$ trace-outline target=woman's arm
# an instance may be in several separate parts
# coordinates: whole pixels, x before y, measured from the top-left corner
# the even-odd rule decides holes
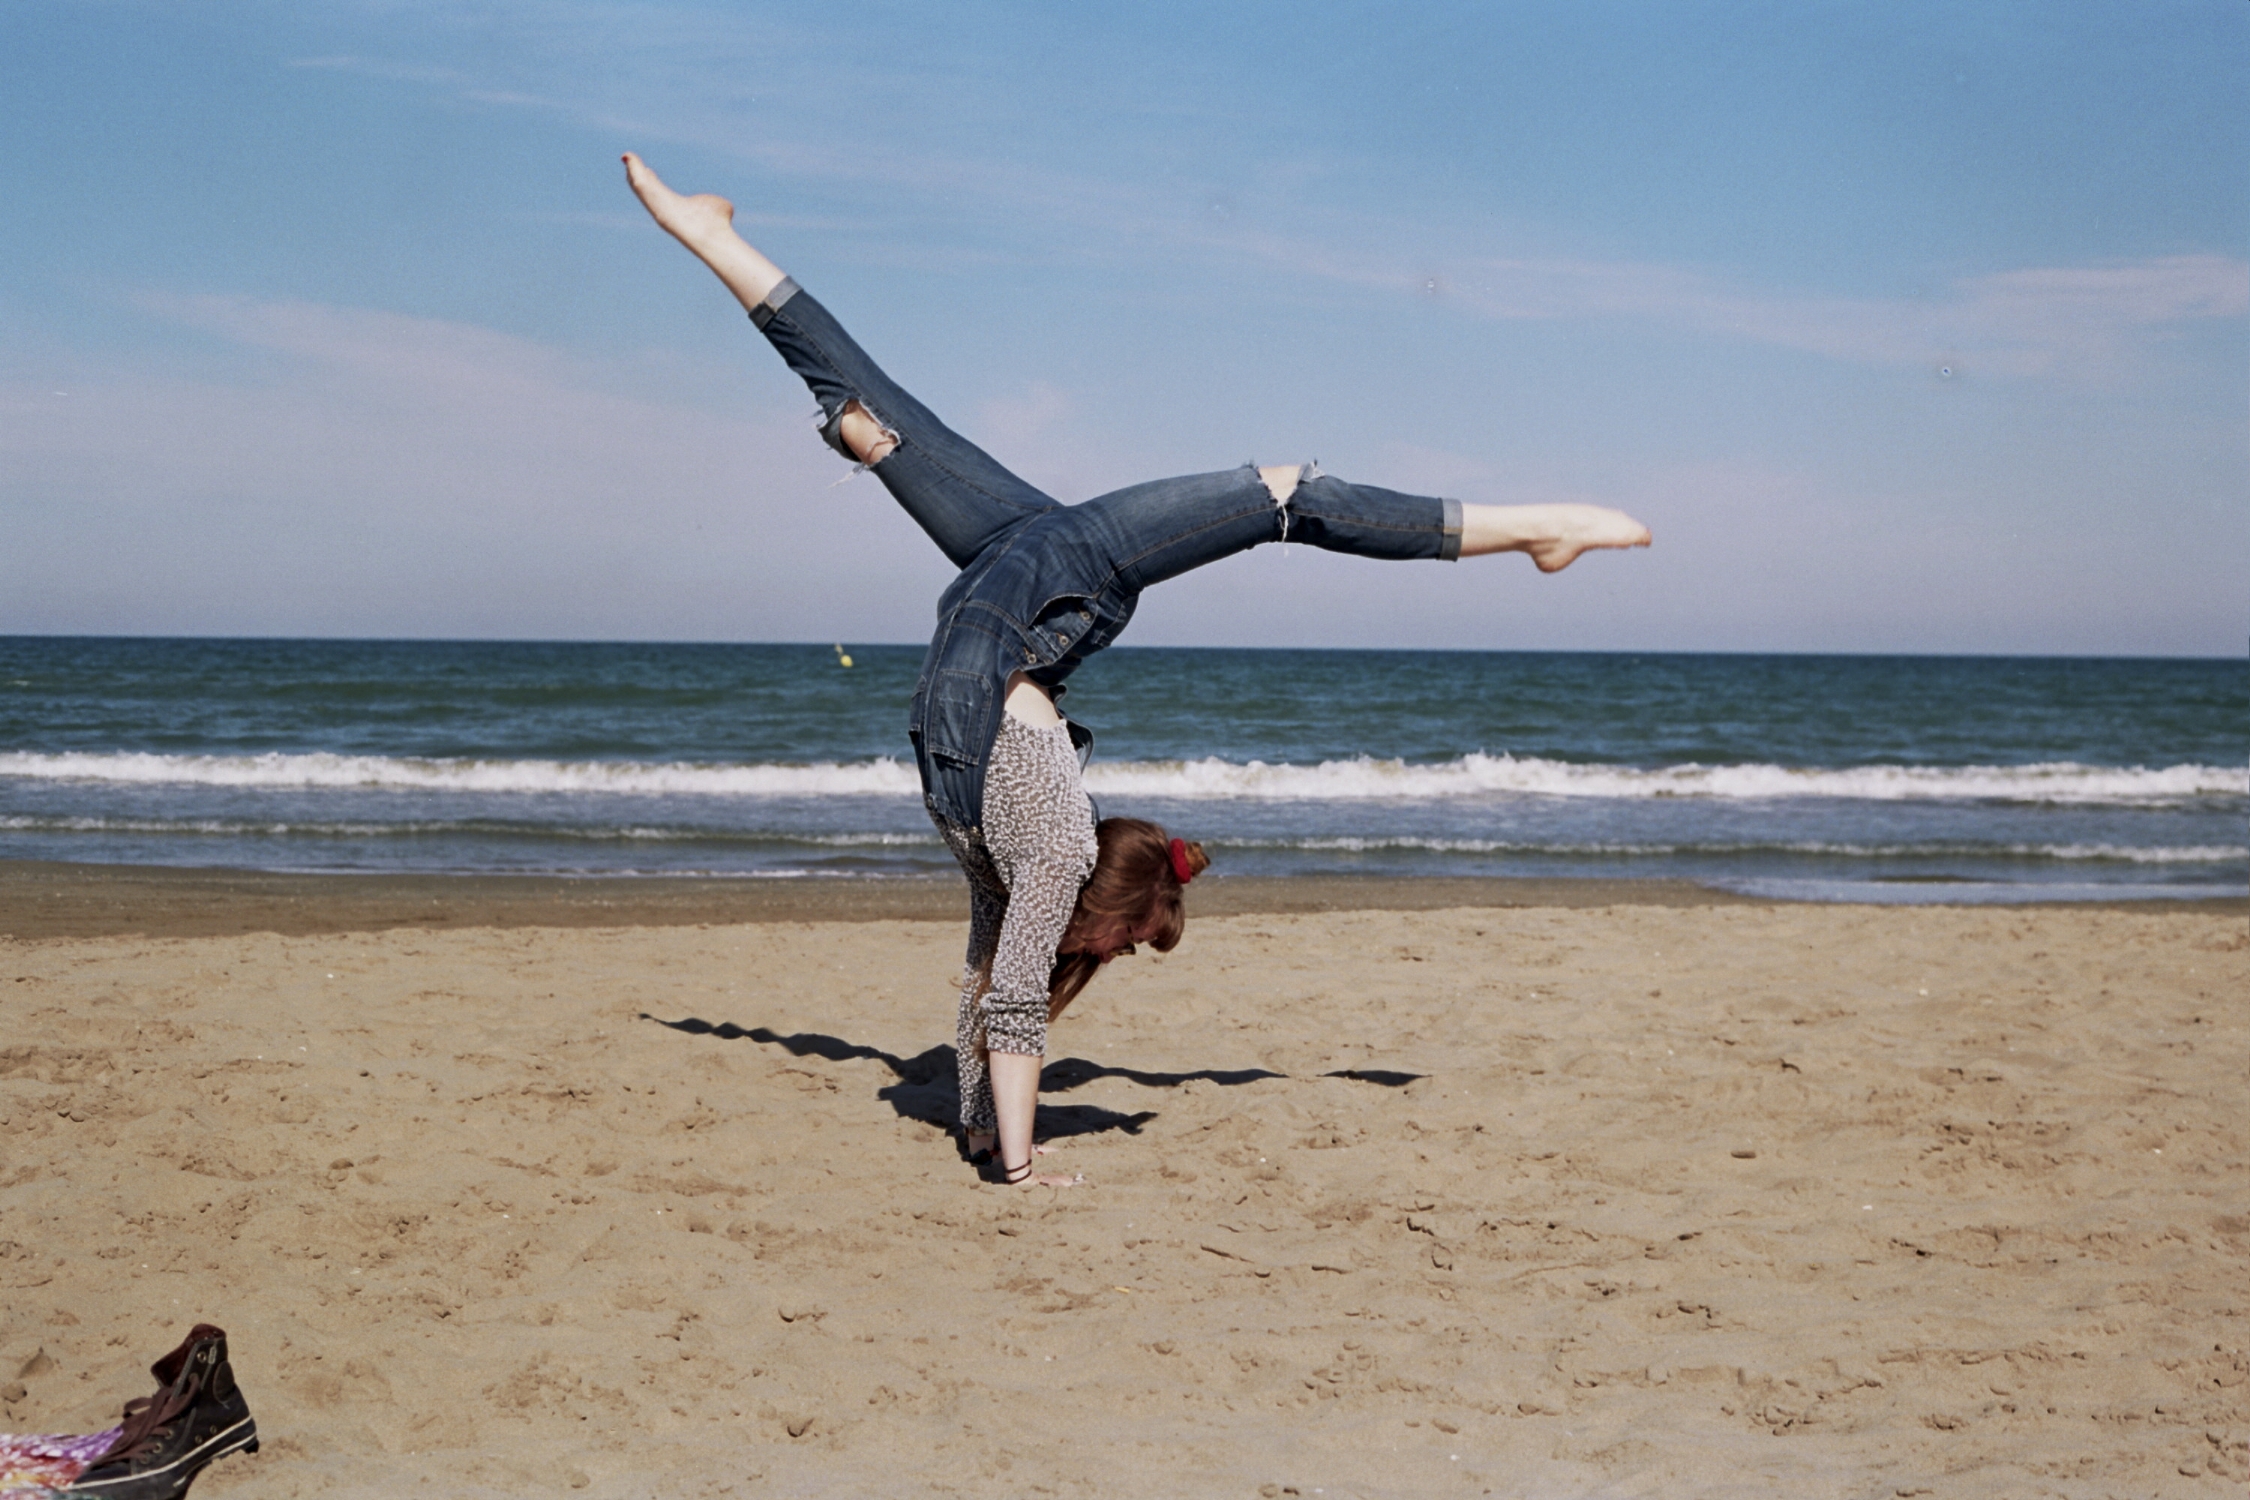
[[[1048,984],[1057,949],[1068,926],[1082,877],[1079,869],[1063,862],[1034,858],[1016,867],[992,969],[992,984],[985,997],[986,1062],[998,1126],[998,1163],[1011,1179],[1034,1161],[1036,1109],[1049,1015]],[[1051,1186],[1071,1186],[1074,1177],[1032,1176],[1020,1180]]]
[[[971,1157],[991,1149],[995,1143],[996,1117],[987,1068],[981,1001],[991,982],[991,972],[1006,907],[1005,891],[987,865],[982,878],[971,873],[971,929],[957,1011],[956,1066],[961,1121],[967,1150]]]
[[[1045,1151],[1034,1143],[1034,1126],[1043,1056],[991,1051],[987,1060],[999,1125],[999,1158],[1004,1174],[1011,1177]],[[1070,1187],[1081,1179],[1073,1175],[1032,1173],[1017,1180],[1023,1185]],[[1013,1171],[1006,1169],[1009,1162],[1017,1164]]]

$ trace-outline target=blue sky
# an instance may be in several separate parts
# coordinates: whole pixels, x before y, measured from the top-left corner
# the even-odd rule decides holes
[[[0,17],[0,580],[0,631],[898,641],[924,636],[946,565],[879,490],[813,441],[808,400],[712,279],[642,218],[616,155],[636,148],[678,187],[726,193],[746,234],[823,297],[898,376],[963,431],[1066,501],[1162,474],[1312,458],[1345,477],[1487,501],[1576,498],[1626,506],[1655,527],[1658,547],[1541,578],[1520,557],[1398,568],[1269,547],[1151,592],[1128,642],[1565,648],[2240,654],[2250,610],[2250,5],[1058,5],[160,4],[12,0]]]

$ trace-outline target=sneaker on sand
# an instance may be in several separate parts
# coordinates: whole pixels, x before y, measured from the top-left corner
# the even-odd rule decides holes
[[[198,1323],[180,1345],[150,1367],[160,1386],[154,1395],[127,1402],[119,1438],[59,1494],[108,1500],[174,1500],[185,1495],[195,1475],[213,1460],[239,1450],[257,1451],[255,1424],[231,1370],[223,1329]]]

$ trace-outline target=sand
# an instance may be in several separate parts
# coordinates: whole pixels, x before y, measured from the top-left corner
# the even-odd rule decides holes
[[[942,921],[672,923],[8,937],[0,950],[0,1429],[89,1430],[148,1387],[143,1367],[200,1317],[226,1326],[266,1444],[205,1474],[197,1496],[528,1495],[1577,1496],[2233,1496],[2250,1477],[2250,1168],[2244,1159],[2250,926],[2239,911],[1970,910],[1637,905],[1201,915],[1175,955],[1121,961],[1055,1029],[1042,1119],[1070,1191],[980,1186],[949,1142],[951,988],[962,932]]]
[[[256,932],[302,935],[394,929],[681,926],[783,921],[862,922],[884,920],[967,922],[968,896],[960,876],[833,880],[665,877],[319,875],[0,860],[0,937],[37,938],[127,935],[204,936]],[[1453,877],[1382,880],[1357,877],[1213,878],[1194,887],[1191,908],[1202,916],[1366,910],[1437,910],[1464,907],[1714,906],[1762,903],[1682,880],[1614,880]],[[2193,905],[2250,912],[2248,901]],[[2135,902],[2137,908],[2168,909],[2184,903]]]

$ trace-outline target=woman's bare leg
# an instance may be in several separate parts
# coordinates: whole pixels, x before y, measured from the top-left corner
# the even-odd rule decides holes
[[[713,194],[682,195],[672,190],[634,153],[623,154],[629,185],[655,221],[707,265],[748,311],[754,311],[785,278],[785,272],[741,238],[731,225],[735,210],[728,200]],[[898,441],[855,404],[843,413],[838,435],[862,463],[871,465],[887,455]]]
[[[667,187],[635,153],[623,154],[629,185],[656,222],[704,262],[748,310],[755,309],[785,278],[785,272],[742,239],[731,225],[735,210],[730,201],[712,194],[682,195]]]
[[[1575,503],[1515,506],[1464,503],[1461,557],[1508,551],[1526,552],[1542,572],[1559,572],[1587,549],[1647,547],[1653,542],[1648,528],[1624,513],[1610,508]],[[1277,506],[1287,503],[1310,466],[1289,465],[1259,468],[1259,476]]]

